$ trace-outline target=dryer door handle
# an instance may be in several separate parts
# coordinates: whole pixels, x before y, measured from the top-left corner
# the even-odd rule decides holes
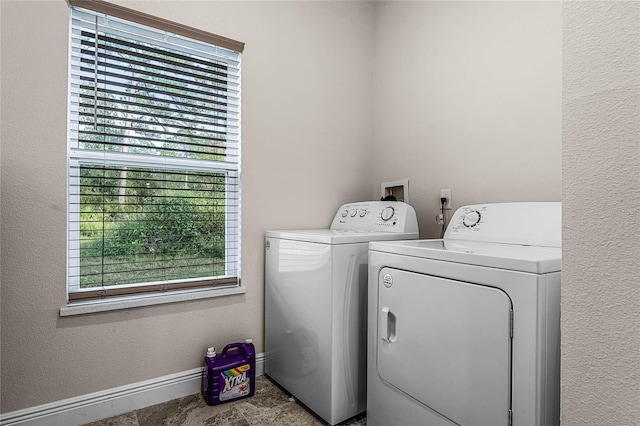
[[[389,343],[392,343],[396,341],[396,319],[395,315],[391,312],[389,307],[383,307],[381,311],[381,339]]]

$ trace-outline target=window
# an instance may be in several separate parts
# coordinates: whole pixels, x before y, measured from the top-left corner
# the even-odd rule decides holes
[[[240,54],[243,44],[99,1],[71,0],[70,107],[68,166],[68,297],[69,303],[172,292],[186,289],[237,286],[240,282],[240,175]]]

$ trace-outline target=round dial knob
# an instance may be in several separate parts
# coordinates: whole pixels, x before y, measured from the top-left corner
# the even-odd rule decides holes
[[[393,207],[389,206],[382,211],[381,215],[381,219],[386,222],[392,218],[395,212],[395,210]]]
[[[463,225],[470,228],[476,226],[479,222],[481,218],[481,214],[477,210],[474,210],[467,212],[463,218]]]
[[[341,215],[343,218],[347,217],[348,213],[348,210],[344,210],[341,214]]]
[[[350,216],[353,217],[355,217],[357,214],[357,210],[355,209],[351,212]]]

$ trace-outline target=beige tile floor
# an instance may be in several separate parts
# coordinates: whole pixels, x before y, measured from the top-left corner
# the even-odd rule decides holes
[[[174,400],[89,424],[86,426],[205,426],[276,426],[283,425],[318,426],[327,424],[266,377],[262,376],[256,379],[256,391],[252,397],[216,406],[208,406],[201,395],[197,394]],[[342,426],[366,426],[366,418],[363,414],[340,424]]]

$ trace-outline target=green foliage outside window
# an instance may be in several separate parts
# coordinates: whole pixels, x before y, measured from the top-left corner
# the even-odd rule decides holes
[[[81,168],[80,186],[81,218],[80,222],[82,286],[123,284],[144,281],[186,278],[194,275],[194,269],[210,272],[204,275],[220,274],[224,269],[221,263],[225,252],[225,225],[224,174],[219,174],[111,167],[88,165]],[[127,263],[128,276],[118,272]],[[163,268],[162,275],[158,275],[158,268]],[[108,282],[104,284],[102,274]],[[166,272],[173,266],[175,270]],[[123,180],[127,187],[122,188]]]

